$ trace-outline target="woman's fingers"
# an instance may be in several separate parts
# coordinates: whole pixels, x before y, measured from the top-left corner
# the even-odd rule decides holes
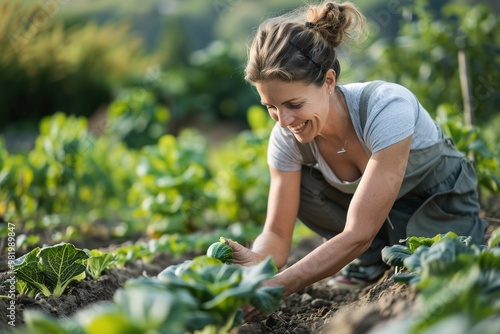
[[[254,253],[249,249],[243,246],[236,242],[226,238],[223,238],[226,243],[233,249],[233,262],[234,264],[245,265],[253,265],[257,263],[255,253]]]

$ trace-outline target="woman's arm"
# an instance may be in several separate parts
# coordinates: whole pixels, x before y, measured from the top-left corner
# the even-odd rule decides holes
[[[293,231],[298,212],[300,193],[300,183],[301,171],[289,172],[280,171],[274,168],[270,167],[271,180],[268,198],[268,205],[265,225],[262,232],[255,240],[252,247],[252,251],[229,241],[230,246],[234,249],[234,263],[244,265],[252,265],[271,255],[279,269],[286,264],[290,250]]]
[[[290,250],[293,231],[298,213],[300,194],[300,185],[301,171],[291,172],[284,172],[270,167],[271,181],[268,202],[268,206],[265,225],[262,232],[253,244],[252,250],[257,253],[272,256],[278,268],[282,267],[286,264]]]
[[[346,224],[344,231],[323,244],[296,263],[266,282],[265,285],[284,285],[284,296],[287,296],[311,284],[335,274],[343,267],[366,251],[383,224],[395,200],[401,186],[405,172],[410,149],[411,136],[374,154],[370,158],[358,187],[349,207]]]

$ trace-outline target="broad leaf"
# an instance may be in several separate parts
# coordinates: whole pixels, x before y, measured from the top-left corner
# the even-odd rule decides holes
[[[55,297],[61,296],[67,286],[71,281],[84,279],[86,266],[83,264],[83,260],[88,260],[88,255],[82,250],[78,249],[73,245],[68,243],[64,243],[41,249],[38,254],[39,262],[39,268],[47,278],[51,288],[54,290],[52,292]]]
[[[413,253],[406,247],[401,245],[396,245],[384,247],[381,252],[382,260],[390,266],[393,267],[400,267],[404,266],[403,261]]]

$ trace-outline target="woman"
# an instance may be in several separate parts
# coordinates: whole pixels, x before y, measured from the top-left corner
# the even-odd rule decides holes
[[[235,254],[235,264],[252,265],[270,255],[282,270],[264,285],[283,285],[285,297],[313,283],[341,272],[332,279],[332,286],[339,288],[359,288],[377,280],[387,268],[381,261],[381,249],[411,235],[431,237],[449,231],[471,236],[474,242],[481,244],[487,223],[479,217],[476,175],[471,164],[443,133],[412,93],[400,85],[383,82],[338,84],[340,68],[336,50],[345,37],[353,37],[363,24],[363,16],[354,5],[347,3],[339,4],[331,2],[265,21],[260,27],[251,46],[245,71],[246,79],[257,88],[262,103],[276,123],[270,138],[268,156],[271,178],[267,217],[262,233],[255,240],[251,250],[229,240]],[[324,237],[326,241],[298,262],[284,269],[290,251],[293,229],[297,218]]]

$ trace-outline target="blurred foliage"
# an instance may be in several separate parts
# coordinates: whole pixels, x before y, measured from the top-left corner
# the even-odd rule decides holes
[[[367,79],[382,79],[399,83],[413,91],[427,110],[434,115],[440,103],[453,103],[458,111],[463,109],[459,75],[458,52],[463,49],[468,61],[472,106],[476,117],[477,125],[486,124],[497,112],[497,107],[500,102],[500,95],[496,93],[500,87],[500,24],[492,10],[482,4],[473,7],[454,5],[445,5],[440,14],[445,18],[440,20],[436,19],[437,14],[430,10],[426,0],[418,0],[414,5],[402,7],[404,20],[398,37],[393,41],[379,40],[369,47],[366,54],[373,56]]]
[[[135,148],[140,148],[146,145],[155,144],[161,136],[168,132],[167,125],[170,118],[170,112],[165,106],[157,103],[156,98],[152,92],[142,88],[123,89],[116,99],[110,104],[107,117],[104,126],[100,131],[105,131],[107,136],[115,136],[119,141],[123,141],[128,147]]]
[[[265,219],[270,178],[267,162],[267,148],[269,136],[274,122],[263,108],[259,106],[253,106],[248,111],[248,122],[251,126],[251,130],[244,131],[211,153],[210,162],[213,172],[213,177],[208,186],[213,198],[217,199],[212,214],[218,217],[219,224],[229,224],[236,221],[247,222],[259,225],[263,223]]]
[[[0,200],[5,204],[0,215],[6,220],[27,224],[26,229],[53,228],[65,222],[82,223],[81,228],[86,228],[83,224],[101,219],[113,221],[117,219],[118,213],[126,217],[128,210],[125,205],[128,190],[131,186],[135,164],[135,153],[127,149],[123,143],[111,141],[104,137],[97,139],[87,131],[87,122],[85,118],[56,113],[52,116],[44,118],[40,124],[40,134],[33,149],[26,154],[9,154],[4,147],[0,147],[2,159],[0,167]]]
[[[100,26],[95,23],[89,22],[84,26],[66,29],[60,24],[53,24],[52,20],[61,5],[57,1],[47,2],[40,1],[30,2],[14,0],[3,2],[0,6],[1,19],[0,26],[0,84],[2,88],[0,95],[0,124],[5,126],[9,121],[32,120],[36,121],[61,109],[72,114],[88,116],[113,99],[113,89],[127,83],[134,84],[151,61],[143,52],[140,39],[130,35],[128,25],[120,23],[108,23]]]
[[[156,237],[163,234],[202,232],[207,233],[225,228],[244,239],[247,228],[264,223],[270,179],[266,161],[267,142],[273,122],[262,108],[252,105],[258,102],[258,94],[243,79],[242,41],[217,40],[191,53],[180,44],[194,32],[186,28],[175,39],[161,44],[169,51],[157,58],[144,55],[139,39],[131,38],[127,26],[80,21],[74,12],[74,24],[66,25],[47,11],[48,3],[13,0],[0,5],[3,19],[0,23],[0,83],[4,89],[0,93],[0,121],[5,125],[10,118],[36,120],[43,115],[63,110],[39,122],[39,135],[33,148],[25,154],[9,152],[0,140],[0,217],[24,226],[21,230],[62,231],[61,238],[73,236],[76,230],[87,236],[99,233],[101,222],[113,228],[113,235],[127,236],[138,233]],[[388,38],[368,45],[362,56],[372,61],[356,66],[359,54],[344,61],[343,76],[395,81],[411,89],[466,154],[473,155],[480,187],[491,192],[498,192],[498,116],[489,124],[484,123],[497,115],[498,91],[498,25],[493,14],[484,7],[444,6],[438,16],[450,19],[441,20],[422,1],[393,13],[388,11],[388,5],[377,1],[378,11],[368,11],[366,15],[373,18],[389,13],[387,20],[395,21],[403,14],[402,29],[397,38]],[[245,17],[245,12],[263,2],[196,2],[198,7],[190,9],[187,2],[177,2],[177,17],[166,25],[170,30],[177,23],[186,24],[181,18],[198,8],[210,8],[209,19],[200,21],[200,28],[215,17],[219,26],[229,37],[232,19]],[[464,48],[469,60],[472,87],[475,100],[474,109],[482,122],[473,127],[463,125],[460,85],[457,68],[457,53],[460,47]],[[249,128],[217,147],[211,147],[203,134],[189,127],[199,121],[213,125],[223,118],[246,123]],[[110,103],[105,121],[90,134],[87,115],[93,114],[101,103]],[[94,2],[108,11],[113,1]],[[182,61],[174,62],[168,59],[167,54],[180,56]],[[60,12],[79,6],[68,2]],[[141,6],[139,12],[146,15],[152,10]],[[132,11],[136,6],[123,6],[120,11]],[[288,8],[276,6],[273,13]],[[153,6],[151,0],[143,6]]]
[[[172,111],[175,127],[181,127],[187,122],[193,123],[193,119],[198,119],[205,123],[212,124],[219,120],[230,119],[246,124],[246,110],[256,102],[257,95],[248,84],[244,81],[242,65],[240,61],[228,44],[221,41],[215,41],[207,48],[193,53],[188,61],[190,65],[171,68],[162,73],[159,82],[158,93]]]
[[[191,233],[203,227],[203,210],[211,205],[212,199],[206,195],[205,186],[210,174],[206,163],[207,145],[206,140],[194,130],[185,129],[177,138],[171,135],[165,135],[160,138],[157,144],[144,147],[141,151],[136,171],[137,179],[130,191],[129,200],[133,206],[137,208],[134,213],[134,217],[148,225],[148,234],[153,235],[176,232]]]
[[[499,165],[498,155],[488,147],[479,127],[467,126],[463,123],[461,114],[457,114],[452,105],[448,104],[442,104],[438,107],[436,120],[444,130],[446,135],[454,139],[457,148],[473,161],[478,181],[478,188],[489,193],[500,193],[500,175],[498,175]]]
[[[98,137],[88,132],[86,118],[58,113],[44,119],[40,124],[40,134],[33,149],[27,153],[11,154],[0,144],[0,218],[18,224],[20,233],[26,229],[32,232],[44,230],[48,233],[59,233],[58,239],[71,238],[79,234],[89,237],[123,236],[136,234],[157,237],[164,234],[210,231],[234,225],[232,235],[245,236],[242,231],[263,223],[267,201],[269,179],[266,161],[267,140],[272,122],[261,107],[249,109],[249,118],[254,130],[249,130],[228,141],[224,147],[218,150],[214,161],[208,158],[212,155],[206,139],[197,130],[185,128],[178,136],[163,134],[158,140],[139,149],[127,146],[125,142],[126,136],[117,136],[113,129],[130,120],[118,118]],[[118,106],[124,101],[128,101],[127,108],[147,103],[150,111],[163,109],[148,100],[148,92],[132,91],[115,102]],[[153,127],[168,124],[162,116],[149,119]],[[104,222],[112,231],[100,231],[100,222]]]

